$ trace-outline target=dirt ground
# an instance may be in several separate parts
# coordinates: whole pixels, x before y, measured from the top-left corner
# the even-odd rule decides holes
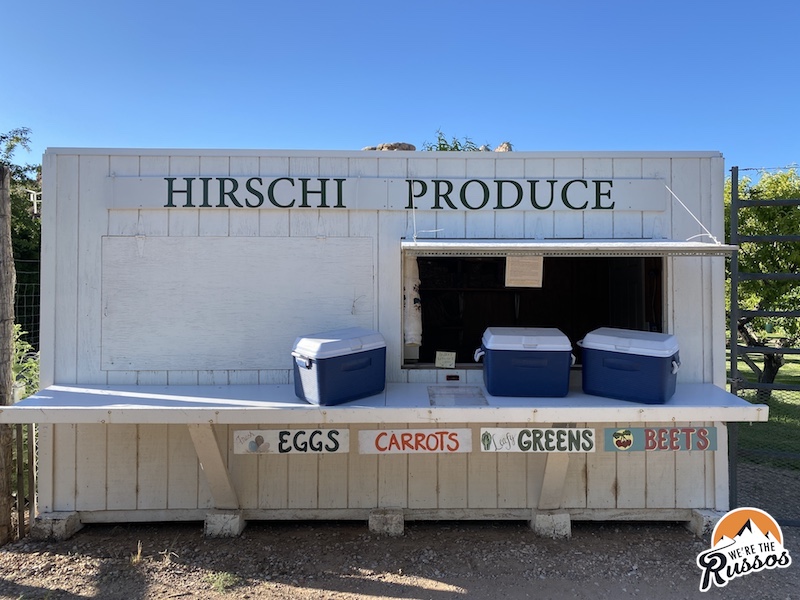
[[[370,533],[365,522],[251,522],[238,539],[204,539],[201,523],[117,525],[88,525],[69,540],[58,542],[33,541],[27,538],[0,548],[0,599],[197,599],[358,600],[385,598],[445,600],[454,598],[553,599],[567,598],[590,599],[648,598],[656,600],[737,598],[783,600],[800,598],[800,529],[784,528],[784,544],[796,563],[789,567],[747,575],[706,593],[699,592],[700,571],[695,562],[698,553],[711,547],[708,539],[699,539],[677,523],[573,523],[571,540],[539,539],[524,522],[407,522],[403,537],[387,537]]]

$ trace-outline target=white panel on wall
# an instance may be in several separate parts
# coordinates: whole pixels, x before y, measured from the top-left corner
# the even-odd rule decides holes
[[[78,314],[78,284],[79,174],[79,159],[74,156],[59,156],[47,161],[50,168],[46,174],[45,183],[49,183],[54,175],[56,188],[49,191],[56,200],[54,210],[43,210],[42,225],[42,335],[48,334],[49,338],[42,338],[41,373],[42,385],[54,382],[73,383],[77,381],[78,340],[78,323],[74,316]],[[71,315],[62,319],[61,315]]]
[[[76,510],[77,484],[77,442],[76,435],[78,426],[74,424],[59,424],[52,427],[52,463],[52,496],[51,511],[72,511]]]
[[[137,464],[137,445],[138,431],[136,425],[123,424],[108,424],[107,429],[107,456],[106,479],[104,483],[106,487],[106,509],[111,510],[131,510],[136,508],[136,490],[137,480],[131,474],[136,472]]]
[[[352,326],[372,327],[375,319],[373,238],[232,238],[108,237],[103,240],[102,368],[109,370],[199,370],[288,368],[291,363],[290,352],[295,338],[309,333]]]
[[[78,285],[78,312],[77,345],[79,352],[76,376],[81,383],[107,384],[106,375],[100,369],[100,351],[98,344],[101,335],[100,300],[97,290],[100,286],[100,270],[101,260],[99,239],[108,232],[108,213],[105,209],[105,185],[103,180],[109,173],[110,157],[102,156],[84,156],[80,158],[79,171],[79,189],[80,195],[77,233],[78,233],[77,277]]]

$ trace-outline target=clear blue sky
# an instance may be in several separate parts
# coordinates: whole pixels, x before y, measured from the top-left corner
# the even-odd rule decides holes
[[[26,126],[32,130],[32,152],[17,151],[15,162],[39,162],[46,147],[90,147],[310,149],[358,149],[383,142],[404,141],[420,146],[435,139],[437,130],[493,147],[508,139],[519,150],[720,150],[727,167],[780,167],[800,162],[800,45],[800,2],[796,0],[727,1],[692,0],[422,1],[206,1],[13,0],[4,4],[1,29],[6,85],[0,86],[0,132]]]

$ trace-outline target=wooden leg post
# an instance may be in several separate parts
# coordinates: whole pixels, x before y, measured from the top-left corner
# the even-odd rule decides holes
[[[548,453],[546,460],[546,465],[537,509],[533,511],[531,526],[537,534],[544,537],[559,538],[571,538],[570,514],[566,511],[560,511],[563,497],[563,492],[570,455],[566,453]]]

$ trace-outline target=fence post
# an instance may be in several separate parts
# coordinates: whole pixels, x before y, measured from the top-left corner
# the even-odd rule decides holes
[[[10,171],[4,166],[0,164],[0,404],[7,405],[13,403],[13,377],[12,373],[13,349],[15,269],[13,257],[11,233]],[[11,540],[13,535],[12,524],[12,515],[13,505],[11,491],[11,480],[13,469],[12,426],[0,424],[0,544],[4,544]]]

